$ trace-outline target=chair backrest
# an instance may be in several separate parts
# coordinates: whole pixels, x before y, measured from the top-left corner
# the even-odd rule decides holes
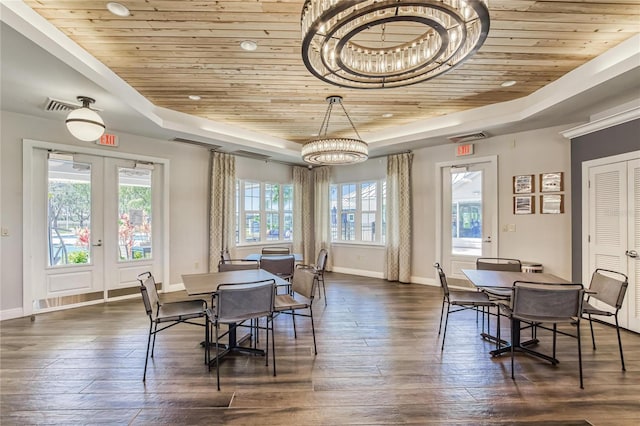
[[[610,270],[600,268],[595,270],[592,276],[589,288],[589,290],[595,292],[594,294],[589,294],[589,296],[601,301],[613,307],[617,310],[621,308],[626,292],[628,285],[628,278],[625,274]]]
[[[315,291],[315,287],[317,283],[316,274],[310,269],[296,269],[293,276],[292,283],[291,287],[294,294],[298,294],[308,299],[312,302],[314,297]]]
[[[141,285],[140,290],[141,290],[142,298],[145,308],[147,315],[152,316],[157,310],[160,305],[159,297],[157,291],[156,287],[155,280],[151,272],[144,272],[146,273],[139,274],[137,278]]]
[[[288,255],[284,256],[261,256],[260,261],[260,268],[265,270],[275,275],[284,276],[290,276],[293,274],[295,263],[295,257],[292,255]]]
[[[556,319],[561,318],[567,320],[580,317],[582,310],[582,302],[584,294],[584,289],[582,284],[548,283],[521,281],[514,282],[512,300],[512,311],[514,316],[519,316]]]
[[[441,266],[437,261],[433,266],[436,268],[439,278],[441,286],[444,292],[445,297],[448,299],[449,295],[449,290],[447,281],[446,276]]]
[[[509,271],[516,272],[520,272],[522,267],[521,261],[517,259],[501,258],[478,258],[476,261],[476,269],[481,270]]]
[[[216,298],[216,318],[218,322],[227,323],[233,323],[242,321],[247,319],[258,318],[270,315],[273,311],[275,288],[275,280],[271,280],[259,281],[255,282],[238,284],[221,284],[217,287]]]
[[[265,255],[289,255],[290,251],[288,247],[265,247],[263,248],[262,249],[262,254]]]
[[[318,255],[316,267],[316,270],[321,273],[325,271],[328,255],[328,254],[327,250],[323,248],[324,249],[321,249]]]
[[[259,264],[257,260],[237,260],[232,263],[230,261],[226,262],[220,261],[218,265],[218,271],[221,272],[241,270],[259,269]]]

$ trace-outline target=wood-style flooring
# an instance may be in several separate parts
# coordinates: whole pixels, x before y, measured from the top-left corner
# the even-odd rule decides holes
[[[596,324],[597,351],[592,351],[587,321],[582,323],[585,390],[579,389],[576,340],[559,336],[557,367],[523,354],[516,354],[516,381],[511,380],[509,356],[493,358],[488,353],[495,345],[481,339],[475,313],[470,311],[451,314],[445,347],[442,352],[437,334],[442,292],[437,287],[391,283],[383,280],[327,273],[327,308],[322,298],[314,301],[318,356],[313,356],[309,320],[298,319],[298,339],[294,339],[290,316],[282,315],[276,319],[277,377],[264,364],[264,358],[237,353],[221,363],[221,391],[217,391],[215,369],[209,373],[203,363],[202,328],[182,324],[158,335],[154,358],[150,361],[146,384],[141,382],[149,323],[139,298],[37,315],[33,321],[29,317],[0,322],[1,424],[236,424],[249,425],[444,424],[467,425],[493,424],[540,425],[640,425],[640,335],[623,331],[627,372],[621,371],[614,328]],[[550,351],[551,338],[542,331],[538,350]],[[184,292],[163,295],[168,301],[186,297]]]

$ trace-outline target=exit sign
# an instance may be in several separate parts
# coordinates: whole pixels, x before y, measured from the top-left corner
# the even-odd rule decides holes
[[[471,155],[474,153],[473,144],[466,144],[462,145],[457,145],[456,150],[456,156],[464,156]]]
[[[118,138],[116,135],[105,133],[98,139],[97,144],[99,145],[117,147],[118,145]]]

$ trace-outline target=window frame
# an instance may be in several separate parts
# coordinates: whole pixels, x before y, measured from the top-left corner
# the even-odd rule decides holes
[[[239,246],[260,245],[278,243],[292,243],[293,239],[293,201],[295,196],[294,192],[293,183],[280,183],[268,181],[260,181],[253,179],[236,179],[235,215],[236,245]],[[258,197],[259,203],[258,209],[254,209],[246,210],[245,201],[245,189],[247,184],[256,185],[260,188]],[[247,213],[258,215],[260,221],[259,234],[258,240],[248,239],[245,223]],[[268,239],[268,215],[278,214],[278,239]],[[267,186],[278,188],[278,201],[277,208],[273,208],[267,209],[266,194]],[[290,187],[291,201],[288,203],[291,207],[290,211],[285,209],[286,205],[284,195],[286,187]],[[288,239],[286,233],[285,227],[289,221],[291,224],[291,228]],[[291,220],[285,220],[286,215],[290,216]]]
[[[330,184],[329,193],[329,212],[331,232],[331,240],[332,244],[348,244],[384,246],[386,234],[385,230],[386,222],[384,215],[386,211],[386,179],[367,179],[362,181],[352,182],[335,182]],[[355,186],[355,212],[348,211],[348,215],[354,214],[354,239],[344,239],[341,219],[343,208],[343,197],[342,190],[346,185]],[[363,213],[375,213],[375,218],[376,228],[373,240],[363,240],[363,234],[362,221]],[[376,193],[375,210],[363,210],[363,197],[362,186],[365,184],[371,184],[374,183]],[[332,199],[332,195],[335,190],[335,199]],[[331,212],[335,206],[335,215]]]

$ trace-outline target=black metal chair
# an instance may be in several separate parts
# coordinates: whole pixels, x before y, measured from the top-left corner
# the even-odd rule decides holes
[[[292,316],[294,331],[294,338],[297,338],[295,317],[298,316],[308,317],[311,322],[312,331],[314,346],[314,352],[317,356],[317,351],[314,322],[313,318],[312,305],[315,293],[315,288],[317,281],[316,273],[308,269],[295,269],[291,285],[291,294],[277,294],[275,297],[274,312],[288,314]],[[308,313],[302,313],[303,310],[308,310]]]
[[[266,337],[265,364],[268,365],[269,336],[269,330],[271,330],[273,365],[273,374],[276,375],[275,345],[273,330],[273,315],[275,284],[275,279],[255,282],[238,284],[222,284],[218,286],[215,295],[215,307],[206,310],[208,322],[215,331],[215,341],[211,341],[211,345],[207,345],[206,360],[211,369],[211,346],[215,346],[216,352],[215,360],[217,379],[217,387],[220,391],[220,338],[235,330],[239,327],[246,327],[254,331],[259,332],[258,320],[263,317],[267,319],[266,324]],[[220,331],[221,325],[228,325],[229,329],[221,334]],[[251,320],[251,325],[242,324],[247,320]]]
[[[615,320],[615,325],[617,334],[622,370],[626,371],[624,360],[618,317],[618,312],[622,306],[628,285],[628,277],[624,274],[615,271],[599,268],[594,271],[583,307],[583,314],[588,315],[593,347],[596,351],[596,347],[592,321],[604,322],[597,319],[593,319],[592,316],[613,316]],[[609,309],[597,307],[592,305],[592,301],[602,302],[610,307]]]
[[[264,255],[260,257],[259,268],[265,270],[281,278],[290,282],[294,273],[295,263],[295,255],[283,255],[279,256],[271,255]]]
[[[204,324],[192,321],[199,318],[206,318],[206,317],[207,302],[201,299],[161,303],[158,295],[154,278],[150,271],[138,275],[142,298],[150,323],[143,378],[143,382],[146,381],[146,374],[150,349],[151,345],[151,358],[153,358],[156,336],[160,332],[180,323],[205,326],[205,345],[208,345],[208,334],[206,326],[206,319]],[[207,362],[207,355],[205,351],[205,362]],[[153,335],[153,343],[150,342]],[[162,328],[158,328],[161,323]]]
[[[512,342],[516,340],[515,334],[517,325],[512,324],[522,321],[534,325],[540,329],[548,330],[553,332],[553,342],[552,357],[522,346],[517,349],[520,351],[547,360],[555,366],[558,362],[556,355],[556,346],[557,334],[576,338],[578,342],[578,358],[580,381],[580,388],[583,388],[582,358],[581,353],[580,324],[584,291],[582,284],[547,283],[520,281],[515,281],[512,292],[511,307],[501,304],[500,306],[512,321],[511,334]],[[557,329],[557,324],[569,324],[576,327],[576,334],[574,335]],[[514,358],[515,346],[511,345],[511,376],[514,381]],[[553,324],[551,328],[542,324]]]
[[[476,310],[480,308],[495,306],[495,303],[483,292],[468,290],[450,290],[447,282],[446,275],[438,262],[433,264],[437,271],[443,292],[443,299],[438,334],[440,336],[442,329],[442,321],[444,313],[445,305],[447,306],[441,349],[444,349],[448,319],[449,314],[452,313],[470,309]],[[451,310],[452,306],[456,306],[458,309]]]
[[[327,249],[322,248],[318,255],[317,261],[315,265],[301,264],[296,265],[296,268],[310,269],[316,274],[316,278],[318,282],[317,290],[319,297],[321,294],[321,287],[322,289],[322,295],[324,295],[324,302],[326,307],[327,305],[326,290],[324,276],[328,255]]]

